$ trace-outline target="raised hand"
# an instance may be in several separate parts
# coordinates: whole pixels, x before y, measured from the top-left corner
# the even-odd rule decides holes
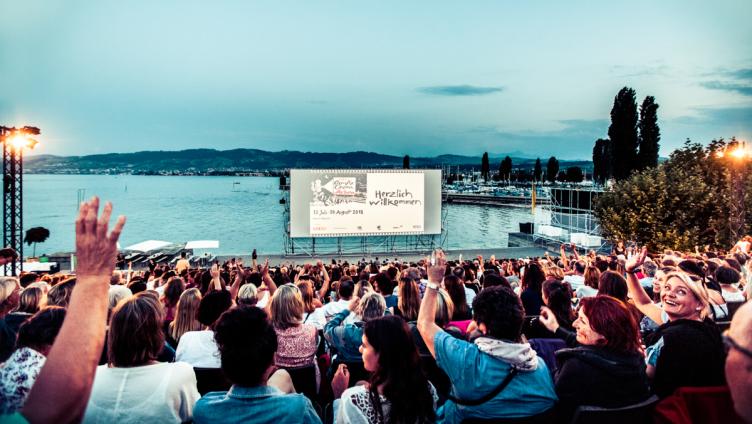
[[[336,399],[341,397],[343,393],[347,388],[349,384],[350,375],[346,365],[344,364],[340,364],[334,375],[332,379],[331,385],[333,394]]]
[[[428,263],[428,267],[427,272],[429,281],[434,283],[438,283],[442,281],[446,270],[446,257],[444,253],[440,248],[435,251],[435,263],[433,264]]]
[[[632,255],[625,263],[625,271],[629,272],[633,272],[640,266],[644,263],[647,255],[647,248],[645,245],[641,250],[639,254]]]
[[[554,332],[559,328],[559,324],[557,319],[551,310],[547,307],[543,306],[541,308],[539,320],[549,331]]]
[[[79,280],[89,277],[109,280],[115,267],[117,255],[117,242],[126,220],[124,216],[119,217],[112,231],[108,235],[108,226],[112,211],[112,203],[106,202],[101,217],[98,217],[99,211],[99,198],[95,196],[88,202],[82,203],[76,222],[76,247],[77,267],[76,272]]]

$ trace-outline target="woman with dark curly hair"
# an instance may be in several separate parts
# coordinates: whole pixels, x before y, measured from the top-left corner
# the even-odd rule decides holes
[[[435,421],[435,412],[437,397],[434,389],[421,371],[418,353],[407,325],[401,318],[394,316],[387,316],[366,322],[360,350],[365,369],[372,373],[368,385],[357,385],[345,390],[349,383],[349,374],[345,364],[340,365],[331,383],[335,396],[336,422],[341,423],[423,423]]]

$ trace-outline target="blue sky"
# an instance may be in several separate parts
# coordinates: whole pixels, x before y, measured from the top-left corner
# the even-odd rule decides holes
[[[7,125],[38,125],[42,130],[38,154],[83,154],[206,147],[225,149],[243,147],[269,150],[340,151],[366,150],[399,155],[430,156],[448,153],[473,155],[521,152],[532,157],[590,158],[594,139],[606,136],[613,96],[625,85],[636,89],[639,101],[652,94],[660,105],[661,155],[666,155],[688,138],[704,142],[717,137],[752,139],[752,34],[750,1],[660,1],[609,2],[413,1],[266,1],[22,1],[0,0],[0,123]]]

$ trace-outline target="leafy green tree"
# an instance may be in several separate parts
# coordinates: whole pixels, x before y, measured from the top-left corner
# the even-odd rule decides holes
[[[658,162],[660,134],[660,130],[657,123],[657,110],[659,106],[655,101],[654,96],[647,96],[644,100],[640,108],[639,135],[639,148],[637,164],[638,169],[643,169],[656,166]]]
[[[553,156],[548,160],[547,167],[547,180],[550,182],[554,182],[558,176],[559,170],[559,161]]]
[[[731,162],[729,158],[721,158],[717,153],[725,148],[726,143],[722,140],[715,140],[706,147],[688,140],[683,147],[673,152],[665,163],[637,172],[627,179],[616,183],[610,190],[597,197],[594,212],[600,223],[604,236],[619,239],[632,240],[646,244],[653,250],[671,249],[690,250],[699,245],[708,245],[724,248],[730,247],[734,242],[729,224],[731,202],[737,201],[732,194],[731,176],[741,171],[749,177],[742,181],[746,195],[742,200],[747,208],[752,207],[752,177],[752,166],[748,163],[743,165],[746,169],[739,169],[740,164]],[[745,228],[750,224],[748,216]]]
[[[628,177],[636,166],[638,143],[638,117],[635,90],[624,86],[615,97],[613,106],[611,112],[611,124],[608,130],[608,135],[613,147],[613,154],[612,158],[613,168],[613,177],[617,180],[622,180]]]
[[[541,163],[540,158],[537,158],[535,163],[533,175],[533,180],[536,181],[541,181],[542,179],[542,167]]]
[[[482,159],[481,168],[481,177],[485,180],[483,181],[488,181],[489,177],[490,171],[489,157],[487,152],[484,152]]]

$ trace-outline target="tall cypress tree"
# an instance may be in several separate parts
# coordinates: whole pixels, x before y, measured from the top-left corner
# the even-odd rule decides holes
[[[611,114],[611,124],[608,131],[609,137],[612,143],[613,151],[613,177],[617,180],[621,180],[627,178],[636,167],[637,163],[638,135],[638,117],[635,90],[624,86],[619,92],[615,98]]]
[[[611,143],[609,139],[598,139],[595,143],[593,150],[593,180],[597,183],[602,184],[611,177],[612,172],[611,168],[612,164]]]
[[[410,169],[410,157],[409,155],[405,155],[403,158],[403,169]]]
[[[502,180],[507,180],[511,179],[512,169],[512,160],[508,155],[500,162],[499,171],[499,178]]]
[[[481,168],[481,177],[486,181],[488,181],[489,177],[490,169],[488,153],[484,152],[482,159]]]
[[[660,130],[657,123],[657,110],[659,106],[655,101],[654,96],[647,96],[644,100],[640,107],[639,136],[638,169],[643,169],[657,166],[658,161],[660,134]]]
[[[553,156],[548,160],[547,167],[547,179],[549,182],[553,182],[556,180],[559,170],[559,161]]]
[[[540,181],[542,180],[541,176],[542,172],[542,168],[540,158],[537,158],[535,164],[533,175],[533,180],[536,181]]]

